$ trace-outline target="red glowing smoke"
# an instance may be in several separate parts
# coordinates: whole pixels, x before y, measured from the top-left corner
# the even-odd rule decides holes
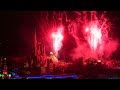
[[[63,34],[63,27],[59,27],[58,29],[57,27],[57,31],[53,33],[52,32],[53,42],[53,47],[56,54],[57,55],[58,55],[58,51],[61,49],[63,37],[62,32]]]

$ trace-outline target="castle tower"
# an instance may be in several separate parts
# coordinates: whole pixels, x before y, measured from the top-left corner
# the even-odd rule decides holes
[[[34,62],[35,66],[38,65],[39,67],[39,63],[41,67],[44,66],[45,63],[47,58],[45,48],[44,41],[43,37],[40,37],[41,39],[39,42],[37,38],[37,33],[35,29],[34,38],[34,54],[35,58],[33,62]]]
[[[36,30],[35,28],[34,40],[34,46],[35,52],[34,50],[34,55],[37,56],[37,42],[38,44],[37,39]]]
[[[46,59],[45,46],[43,43],[38,43],[38,47],[37,56],[39,61],[43,61],[43,63]]]

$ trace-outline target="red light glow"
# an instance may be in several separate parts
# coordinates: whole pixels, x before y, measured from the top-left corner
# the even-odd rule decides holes
[[[6,70],[5,72],[4,70],[3,74],[7,74]]]
[[[101,60],[98,60],[98,62],[101,62]]]

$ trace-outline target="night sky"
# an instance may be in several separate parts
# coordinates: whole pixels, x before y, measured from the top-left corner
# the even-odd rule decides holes
[[[2,50],[0,51],[1,55],[5,55],[20,56],[28,54],[30,54],[29,52],[31,51],[32,43],[33,40],[32,33],[35,27],[35,21],[34,17],[33,17],[31,12],[12,12],[8,11],[10,12],[0,12],[0,41],[2,44],[0,48]]]
[[[32,51],[33,47],[32,49],[33,43],[33,37],[36,24],[37,24],[36,19],[39,17],[40,13],[40,12],[36,11],[38,12],[33,11],[35,12],[29,11],[28,12],[22,11],[1,11],[0,14],[0,55],[3,56],[1,55],[15,56],[19,56],[30,55]],[[120,12],[114,11],[110,11],[107,13],[108,17],[113,25],[112,32],[113,32],[112,35],[114,37],[116,37],[120,39]],[[120,54],[119,51],[120,51],[118,47],[118,50],[116,54],[114,56],[118,57],[116,56]]]

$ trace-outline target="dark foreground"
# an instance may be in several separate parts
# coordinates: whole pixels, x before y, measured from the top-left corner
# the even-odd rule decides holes
[[[108,61],[106,62],[99,60],[91,58],[87,60],[85,60],[85,61],[81,59],[73,61],[73,62],[68,63],[60,61],[56,64],[52,63],[47,63],[47,65],[45,66],[39,65],[32,66],[30,63],[30,66],[27,62],[24,66],[24,62],[23,64],[17,64],[16,62],[15,66],[12,67],[13,63],[9,65],[7,65],[6,60],[5,58],[4,63],[1,67],[0,72],[0,78],[3,79],[119,79],[120,77],[120,62],[116,62]]]
[[[38,76],[30,76],[24,77],[26,76],[22,77],[19,77],[21,76],[14,78],[16,77],[12,78],[8,78],[11,79],[120,79],[120,76],[110,76],[100,75],[92,77],[86,77],[82,75],[57,75],[59,76],[51,75],[42,75]]]
[[[107,73],[105,74],[106,73],[102,74],[104,73],[100,74],[101,73],[97,74],[94,73],[90,72],[92,73],[88,73],[81,75],[83,74],[60,74],[54,75],[56,74],[51,74],[37,75],[29,75],[25,76],[27,75],[21,76],[17,75],[13,77],[7,79],[120,79],[120,69],[112,69],[105,72]]]

